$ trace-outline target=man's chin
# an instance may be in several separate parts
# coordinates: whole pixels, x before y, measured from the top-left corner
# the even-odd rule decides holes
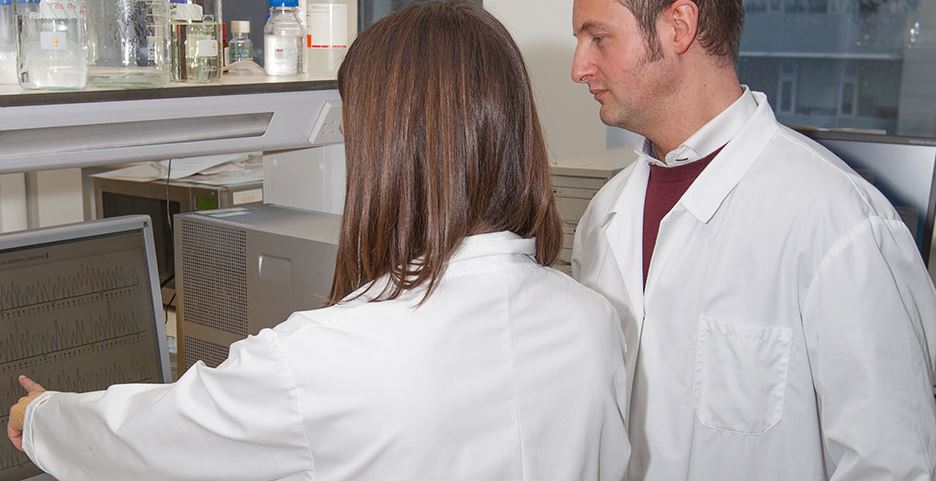
[[[619,118],[621,117],[617,112],[613,112],[604,105],[602,105],[599,116],[601,121],[605,124],[612,127],[625,128],[621,126],[624,125],[623,119]]]

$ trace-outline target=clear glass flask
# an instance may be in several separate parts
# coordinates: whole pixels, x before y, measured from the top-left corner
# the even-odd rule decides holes
[[[172,64],[172,80],[181,82],[208,83],[220,80],[223,67],[223,51],[221,46],[222,30],[220,23],[211,21],[177,21],[172,24],[171,46]]]
[[[16,15],[17,53],[17,73],[20,86],[25,89],[82,89],[86,87],[88,79],[88,58],[84,0],[41,0],[38,12],[27,12]]]
[[[89,70],[91,84],[98,86],[139,87],[161,87],[169,81],[169,28],[168,5],[167,0],[90,0],[87,7],[90,57],[91,64]]]

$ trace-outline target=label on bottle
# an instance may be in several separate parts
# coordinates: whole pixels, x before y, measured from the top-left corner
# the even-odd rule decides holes
[[[202,58],[207,57],[217,57],[219,51],[218,42],[212,39],[206,39],[202,40],[198,40],[196,47],[196,57]]]
[[[299,73],[300,59],[301,37],[284,37],[272,35],[265,35],[264,50],[264,67],[267,73],[271,75],[295,75]]]
[[[325,4],[314,4],[308,5],[306,47],[314,49],[347,48],[348,38],[348,8],[346,4],[332,3]]]
[[[42,31],[40,34],[40,46],[42,50],[65,50],[67,47],[67,39],[66,32],[56,31]]]
[[[174,3],[169,5],[169,15],[170,21],[203,21],[203,10],[201,6],[197,4],[178,4]]]
[[[39,11],[40,17],[48,19],[52,18],[57,19],[72,19],[81,18],[84,13],[84,2],[81,0],[42,0],[39,5]]]

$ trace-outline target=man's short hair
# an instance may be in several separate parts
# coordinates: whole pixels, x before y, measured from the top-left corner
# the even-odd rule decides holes
[[[738,59],[744,16],[743,0],[693,0],[699,8],[699,18],[697,38],[703,48],[710,54],[726,62],[734,63]],[[617,0],[634,14],[650,50],[652,59],[657,59],[662,56],[661,47],[656,38],[656,22],[660,14],[667,8],[673,4],[675,0]]]

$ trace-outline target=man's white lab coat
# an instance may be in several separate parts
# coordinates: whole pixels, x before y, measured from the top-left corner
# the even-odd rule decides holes
[[[592,201],[577,229],[573,263],[577,279],[608,297],[621,314],[629,344],[628,369],[632,382],[628,429],[633,448],[629,480],[763,481],[874,480],[931,481],[936,473],[936,408],[932,391],[933,353],[936,342],[936,295],[911,234],[886,199],[838,158],[814,142],[778,124],[764,94],[754,94],[759,106],[737,135],[721,151],[662,222],[644,290],[642,271],[642,221],[650,165],[642,159],[614,178]]]
[[[284,323],[233,345],[229,359],[215,370],[198,363],[173,385],[124,385],[89,394],[48,393],[28,406],[23,444],[32,461],[64,481],[204,481],[336,480],[373,481],[622,480],[629,452],[623,417],[625,390],[623,338],[617,316],[608,301],[562,274],[534,262],[535,241],[504,232],[469,237],[457,252],[433,295],[420,307],[423,291],[414,291],[397,300],[371,303],[359,301],[321,310],[296,313]]]

